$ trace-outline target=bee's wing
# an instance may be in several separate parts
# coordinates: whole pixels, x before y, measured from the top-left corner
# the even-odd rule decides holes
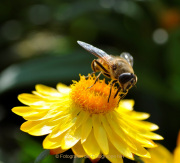
[[[110,65],[111,63],[112,57],[102,50],[95,47],[91,45],[81,41],[77,41],[78,44],[83,47],[83,48],[97,57],[103,59],[106,63]]]
[[[124,52],[122,53],[121,53],[120,57],[124,58],[133,68],[133,58],[128,52]]]

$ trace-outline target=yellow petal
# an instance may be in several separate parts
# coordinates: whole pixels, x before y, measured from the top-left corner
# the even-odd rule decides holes
[[[80,116],[77,116],[77,112],[78,113],[75,109],[74,112],[71,114],[59,118],[59,120],[58,121],[56,117],[54,119],[49,121],[50,125],[54,120],[53,124],[58,123],[57,127],[47,136],[43,143],[43,145],[46,149],[50,148],[51,149],[60,147],[63,149],[68,149],[75,145],[79,140],[80,139],[81,131],[81,125],[79,128],[79,123],[83,123],[83,119],[87,118],[87,117],[83,112],[78,114]],[[81,122],[80,120],[81,118]],[[58,122],[59,121],[59,124]]]
[[[95,138],[94,135],[93,131],[91,129],[91,131],[88,137],[84,143],[82,145],[84,149],[88,156],[92,159],[94,159],[98,157],[100,153],[100,149],[98,144],[97,143]]]
[[[158,134],[148,131],[144,130],[139,130],[139,135],[141,135],[146,138],[154,140],[163,140],[164,138]]]
[[[106,119],[107,117],[108,122],[113,130],[113,132],[114,130],[116,134],[131,147],[135,149],[136,149],[136,146],[128,135],[122,130],[120,126],[122,125],[120,124],[119,124],[115,121],[115,117],[114,117],[110,114],[106,114]]]
[[[137,127],[135,128],[139,128],[142,129],[140,128],[151,131],[154,131],[160,128],[157,126],[157,125],[147,121],[138,121],[140,122],[135,121],[134,124],[136,125],[133,125]]]
[[[38,110],[49,110],[50,109],[50,105],[46,104],[48,105],[28,105],[32,108]]]
[[[72,148],[73,153],[78,157],[82,157],[86,156],[86,154],[83,148],[81,143],[80,142],[80,141],[76,143]]]
[[[57,137],[56,137],[52,139],[49,134],[48,137],[47,135],[43,142],[43,148],[46,149],[55,149],[61,147],[61,144],[62,140],[64,137],[66,133],[65,131],[64,133],[63,133]],[[62,150],[64,150],[63,148]]]
[[[71,114],[66,114],[68,115],[64,115],[57,117],[51,118],[47,120],[46,119],[46,123],[51,126],[55,126],[53,130],[49,136],[50,138],[54,138],[57,137],[63,133],[67,130],[71,128],[75,123],[76,121],[76,117]]]
[[[89,117],[91,115],[89,113],[84,111],[80,111],[78,115],[77,116],[76,127],[78,127],[85,123]]]
[[[33,127],[36,125],[40,124],[38,123],[42,123],[45,121],[27,121],[23,123],[20,128],[22,131],[27,132]]]
[[[20,94],[18,97],[19,101],[23,103],[23,104],[30,105],[44,105],[45,103],[45,101],[41,98],[35,95],[24,93],[25,94]]]
[[[130,159],[134,160],[134,158],[129,148],[125,142],[113,131],[108,123],[107,119],[103,116],[101,116],[101,120],[106,131],[108,135],[108,137],[111,142],[120,153],[126,157]]]
[[[25,132],[27,132],[32,135],[38,136],[47,134],[52,132],[53,130],[53,133],[56,131],[59,126],[57,126],[61,123],[66,122],[69,120],[70,115],[65,115],[67,116],[63,116],[60,118],[56,118],[47,120],[31,121],[27,121],[21,125],[21,130]],[[65,130],[62,132],[61,130],[62,134],[63,132],[67,130]]]
[[[21,106],[17,107],[14,107],[12,110],[12,112],[16,113],[17,115],[24,116],[32,115],[38,113],[40,113],[45,111],[48,112],[45,110],[41,110],[32,108],[28,106]]]
[[[55,117],[55,118],[50,120],[50,124],[53,120],[53,123],[58,124],[59,124],[53,131],[50,136],[52,138],[54,138],[58,136],[64,132],[69,129],[73,126],[74,126],[75,124],[77,129],[83,122],[84,124],[84,119],[85,121],[87,117],[88,119],[88,114],[83,112],[83,111],[80,112],[78,116],[77,117],[78,110],[73,110],[75,111],[70,114],[69,114],[62,116],[58,117],[60,118]]]
[[[132,128],[139,130],[139,129],[143,129],[151,131],[157,130],[159,127],[157,125],[150,122],[145,121],[141,121],[132,119],[131,118],[129,114],[130,112],[127,114],[122,113],[118,113],[114,112],[115,115],[116,113],[116,117],[119,119],[122,119],[128,124],[132,126],[134,127]]]
[[[21,116],[25,116],[33,112],[34,111],[35,112],[38,110],[33,109],[28,106],[22,106],[18,107],[14,107],[12,110],[12,112],[16,113],[16,114]]]
[[[123,161],[121,153],[114,147],[110,141],[109,142],[109,153],[106,155],[105,155],[107,159],[113,163],[123,163]]]
[[[77,109],[71,110],[73,109],[68,106],[70,105],[66,105],[62,106],[62,105],[59,106],[56,104],[55,103],[53,107],[52,105],[50,111],[42,118],[46,119],[54,117],[58,118],[69,114],[72,114],[73,110],[75,112],[77,112],[73,114],[79,113],[78,112],[80,111]]]
[[[26,116],[24,116],[22,117],[26,120],[30,120],[34,121],[43,119],[43,118],[47,113],[47,111],[43,112],[38,113],[40,112],[37,113],[33,113]]]
[[[81,143],[85,142],[90,133],[92,129],[92,119],[90,116],[84,124],[82,124],[81,137]]]
[[[41,84],[37,84],[39,85],[35,85],[37,86],[35,87],[38,93],[43,94],[41,95],[45,95],[57,97],[61,97],[62,95],[55,89]]]
[[[129,147],[132,153],[136,154],[136,155],[145,157],[149,158],[150,156],[150,155],[147,150],[146,150],[143,148],[141,143],[137,142],[135,138],[134,139],[129,137],[128,135],[124,133],[124,132],[119,125],[118,127],[116,121],[115,122],[113,118],[109,118],[111,117],[110,115],[106,115],[107,118],[109,123],[112,128],[121,139],[124,140],[125,144],[126,142],[128,146],[129,144]]]
[[[122,124],[121,127],[125,133],[129,135],[132,139],[134,139],[139,142],[142,143],[143,146],[146,147],[153,148],[151,147],[156,147],[156,145],[152,140],[144,138],[144,137],[138,134],[136,130],[132,130],[134,129],[125,124],[121,123]]]
[[[150,153],[143,147],[142,147],[140,143],[136,143],[136,147],[138,148],[134,149],[131,149],[132,153],[133,153],[138,156],[149,158],[151,157]]]
[[[117,110],[119,112],[128,111],[132,111],[133,109],[134,104],[134,100],[121,100],[119,104],[119,106]]]
[[[64,149],[68,149],[74,146],[80,139],[81,131],[81,127],[76,128],[76,125],[74,126],[66,132],[66,133],[62,140],[61,144],[61,148]]]
[[[134,128],[138,129],[136,130],[143,129],[151,131],[157,130],[159,127],[157,125],[150,122],[145,121],[141,121],[131,120],[129,118],[128,123],[130,123],[133,127],[134,125]]]
[[[32,135],[36,136],[40,136],[48,134],[52,132],[52,129],[56,126],[54,125],[51,126],[49,125],[44,121],[27,121],[22,124],[20,129],[25,132],[27,132]]]
[[[99,116],[100,115],[93,114],[92,117],[93,126],[94,134],[95,137],[97,142],[103,153],[104,155],[105,153],[105,155],[109,153],[108,139],[107,138],[106,132],[100,121]]]
[[[128,112],[128,114],[129,118],[137,120],[142,120],[146,119],[150,117],[150,114],[142,112],[130,111],[132,112]]]
[[[171,153],[163,146],[159,144],[158,143],[158,147],[150,149],[149,150],[151,157],[151,158],[147,159],[149,158],[140,158],[146,163],[173,163],[173,157]]]
[[[32,91],[33,94],[38,96],[39,97],[43,98],[44,100],[51,101],[56,101],[61,100],[62,96],[63,97],[60,93],[59,96],[51,96],[42,94],[36,91]]]
[[[57,89],[60,93],[67,94],[71,91],[71,88],[65,85],[66,84],[58,83],[57,88]]]
[[[48,110],[40,110],[25,106],[21,106],[23,107],[14,107],[12,110],[13,112],[23,117],[24,119],[29,120],[38,120],[45,116],[47,114]]]
[[[54,129],[50,135],[51,138],[56,138],[57,137],[72,127],[75,123],[77,118],[72,119],[72,121],[70,118],[70,120],[67,118],[68,119],[64,118],[65,119],[60,118],[60,124]]]
[[[129,121],[124,121],[123,119],[117,118],[116,117],[117,123],[121,124],[121,127],[125,133],[131,137],[133,139],[134,139],[139,142],[142,143],[143,146],[146,147],[156,147],[156,145],[152,140],[144,138],[143,136],[139,135],[138,130],[136,130],[132,127],[134,126],[129,125],[128,122]],[[117,116],[117,114],[114,114],[114,116]]]

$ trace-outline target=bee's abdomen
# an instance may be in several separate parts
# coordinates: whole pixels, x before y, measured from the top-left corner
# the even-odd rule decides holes
[[[92,68],[94,72],[103,71],[101,72],[108,73],[109,75],[108,65],[101,61],[102,60],[96,59],[98,60],[94,59],[91,65]]]
[[[98,67],[95,59],[94,59],[91,64],[91,67],[94,72],[99,72],[100,71],[99,67]]]

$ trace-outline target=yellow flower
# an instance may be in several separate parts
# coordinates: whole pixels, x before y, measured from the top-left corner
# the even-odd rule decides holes
[[[71,148],[75,155],[79,157],[87,156],[91,159],[96,159],[102,154],[112,162],[123,163],[122,156],[134,160],[134,155],[150,158],[150,153],[143,147],[152,148],[157,146],[152,140],[164,139],[161,136],[152,132],[159,127],[151,122],[141,121],[148,118],[150,114],[133,111],[134,100],[122,100],[118,105],[118,97],[114,98],[117,88],[113,86],[110,99],[108,104],[108,97],[110,88],[110,84],[106,85],[105,80],[98,80],[96,84],[93,87],[89,88],[95,81],[95,76],[87,79],[83,76],[80,76],[80,81],[78,82],[74,81],[70,88],[62,84],[57,84],[57,90],[43,85],[36,85],[36,91],[31,92],[34,94],[22,94],[18,96],[18,99],[27,106],[14,107],[11,111],[21,116],[27,121],[21,125],[21,130],[35,136],[48,135],[43,142],[43,149],[50,149],[51,154],[56,154],[61,153]]]
[[[180,163],[180,131],[178,135],[177,146],[174,151],[174,154],[173,154],[167,149],[163,146],[159,144],[158,143],[158,147],[151,149],[149,149],[150,155],[151,153],[151,158],[143,158],[141,159],[145,162],[143,163]]]

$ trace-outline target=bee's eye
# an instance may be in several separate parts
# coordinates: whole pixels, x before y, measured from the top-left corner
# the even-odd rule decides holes
[[[117,69],[117,65],[115,64],[113,64],[112,69],[115,70]]]
[[[122,84],[124,84],[131,80],[133,78],[133,74],[129,73],[124,73],[120,75],[119,78],[119,82]]]

